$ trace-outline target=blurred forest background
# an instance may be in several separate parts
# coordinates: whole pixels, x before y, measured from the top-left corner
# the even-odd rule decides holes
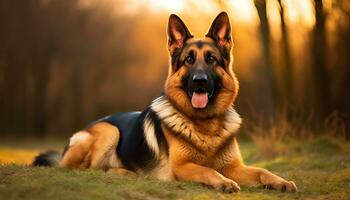
[[[231,17],[234,45],[234,69],[240,82],[240,91],[236,105],[246,124],[254,124],[266,129],[281,122],[295,127],[294,132],[304,129],[320,130],[329,129],[337,136],[350,138],[350,0],[203,0],[199,1],[179,0],[0,0],[0,129],[1,135],[36,137],[59,135],[66,137],[97,118],[120,111],[142,110],[156,97],[161,93],[168,68],[168,57],[166,47],[166,31],[168,16],[172,13],[178,14],[185,22],[192,33],[199,37],[204,36],[215,16],[222,10],[227,11]],[[314,131],[315,135],[322,131]]]

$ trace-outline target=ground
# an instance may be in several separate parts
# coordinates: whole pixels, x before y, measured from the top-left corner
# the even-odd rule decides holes
[[[62,142],[42,141],[24,141],[8,140],[0,141],[0,178],[0,199],[82,199],[86,200],[91,199],[216,199],[316,199],[350,199],[350,144],[326,137],[300,141],[296,140],[290,140],[284,143],[285,147],[282,153],[265,156],[261,154],[262,150],[249,140],[239,140],[242,153],[247,164],[266,168],[287,179],[295,181],[299,189],[298,193],[284,193],[276,191],[263,189],[262,187],[250,188],[242,186],[240,193],[225,194],[195,183],[175,182],[161,182],[148,177],[141,177],[137,178],[116,176],[107,174],[101,171],[86,170],[82,171],[57,168],[45,168],[31,167],[26,164],[41,150],[51,147],[58,149],[63,146]]]

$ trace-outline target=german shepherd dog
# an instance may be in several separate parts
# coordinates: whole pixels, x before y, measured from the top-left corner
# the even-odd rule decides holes
[[[231,56],[232,41],[231,36],[231,28],[228,15],[224,11],[216,17],[204,38],[195,40],[181,19],[175,15],[170,16],[168,24],[168,49],[170,57],[169,71],[164,88],[164,94],[154,100],[148,108],[141,112],[131,112],[119,113],[105,117],[92,123],[83,130],[74,133],[65,149],[62,156],[56,152],[48,152],[38,155],[32,164],[36,166],[48,166],[56,164],[62,167],[74,169],[101,169],[109,173],[122,174],[148,174],[161,180],[178,180],[198,182],[228,193],[241,190],[238,184],[253,185],[262,184],[269,188],[284,191],[295,192],[297,188],[294,182],[286,180],[264,169],[244,165],[236,138],[236,133],[241,123],[241,118],[234,109],[233,104],[238,92],[238,82],[232,69]]]

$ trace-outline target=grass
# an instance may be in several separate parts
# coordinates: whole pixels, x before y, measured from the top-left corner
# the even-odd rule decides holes
[[[34,168],[26,165],[37,152],[50,146],[57,148],[64,145],[58,142],[50,141],[43,146],[38,142],[0,141],[0,183],[0,199],[82,199],[86,200],[91,199],[202,199],[298,199],[350,199],[350,145],[328,137],[321,137],[304,141],[290,140],[278,145],[284,145],[282,153],[267,157],[260,153],[260,149],[250,141],[246,140],[240,141],[241,150],[247,164],[264,167],[288,179],[295,181],[299,189],[298,193],[283,193],[271,190],[266,190],[259,187],[255,188],[241,187],[241,191],[236,194],[225,194],[194,183],[176,182],[161,182],[149,177],[143,177],[135,178],[110,175],[100,171],[86,170],[82,171],[57,168]],[[7,164],[14,161],[14,164]]]

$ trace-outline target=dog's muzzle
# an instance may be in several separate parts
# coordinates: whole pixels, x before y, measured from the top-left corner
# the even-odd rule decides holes
[[[190,81],[189,86],[189,95],[191,99],[191,103],[194,108],[199,109],[205,109],[209,101],[209,98],[212,96],[213,92],[212,80],[210,78],[207,73],[203,72],[197,72],[192,75],[189,81]]]

